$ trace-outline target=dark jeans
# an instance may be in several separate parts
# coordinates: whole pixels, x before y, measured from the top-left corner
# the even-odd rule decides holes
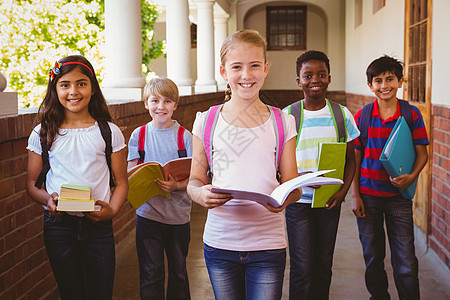
[[[164,299],[164,283],[165,279],[164,252],[166,252],[168,267],[167,299],[190,299],[190,293],[188,277],[186,266],[186,260],[190,239],[190,223],[179,225],[170,225],[161,223],[137,216],[136,227],[136,244],[139,263],[140,283],[140,293],[142,299]]]
[[[386,272],[384,268],[385,249],[386,245],[385,241],[384,220],[386,224],[387,233],[391,251],[391,262],[393,269],[395,282],[400,300],[411,299],[420,299],[418,275],[418,263],[415,253],[412,208],[412,202],[399,196],[395,197],[377,197],[361,194],[365,210],[366,218],[357,218],[360,239],[362,246],[366,268],[365,277],[366,285],[371,296],[371,299],[391,299],[388,290],[388,281]]]
[[[115,246],[112,225],[112,221],[99,222],[95,223],[87,218],[72,216],[65,214],[58,216],[53,216],[46,211],[44,215],[44,239],[47,252],[51,266],[59,288],[61,299],[112,299],[112,295],[115,269]]]
[[[327,210],[324,208],[311,208],[311,204],[297,203],[293,203],[286,207],[286,223],[289,242],[290,268],[289,299],[307,299],[316,300],[329,299],[329,291],[331,282],[333,258],[341,207],[340,206],[331,210]]]
[[[234,251],[215,248],[204,244],[204,255],[206,264],[216,300],[277,300],[281,299],[286,259],[286,248],[278,249],[258,251]]]

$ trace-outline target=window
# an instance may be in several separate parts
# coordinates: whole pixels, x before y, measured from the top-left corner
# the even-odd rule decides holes
[[[363,7],[362,0],[355,0],[355,28],[362,24]]]
[[[375,13],[379,10],[385,6],[385,0],[373,0],[373,14]]]
[[[197,25],[193,23],[190,26],[190,32],[191,48],[197,48]]]
[[[420,0],[411,0],[409,4],[409,18],[407,44],[407,77],[408,81],[407,88],[407,99],[421,103],[425,103],[426,93],[426,82],[428,58],[427,54],[428,36],[428,14],[426,1]]]
[[[266,10],[268,50],[306,50],[306,6],[284,6],[274,7],[268,6]]]

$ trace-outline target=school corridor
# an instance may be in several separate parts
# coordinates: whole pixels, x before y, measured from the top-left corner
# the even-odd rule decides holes
[[[351,300],[368,299],[369,295],[364,284],[364,265],[361,247],[359,242],[355,218],[351,211],[351,200],[348,195],[347,201],[343,204],[334,259],[333,276],[330,295],[330,300]],[[207,210],[195,203],[192,208],[191,219],[191,239],[187,264],[189,276],[191,295],[192,300],[208,300],[214,298],[203,256],[203,245],[202,240],[203,228],[206,218]],[[421,296],[423,300],[450,300],[450,272],[438,259],[432,251],[427,251],[424,241],[424,237],[418,239],[417,234],[422,234],[421,230],[416,230],[416,252],[419,262],[419,272]],[[138,263],[135,246],[135,236],[132,232],[120,245],[117,249],[116,262],[116,276],[114,288],[114,300],[139,299],[139,286]],[[385,262],[390,284],[389,292],[393,300],[398,299],[397,293],[394,284],[388,249]],[[283,299],[288,299],[289,263],[287,263],[283,290]]]

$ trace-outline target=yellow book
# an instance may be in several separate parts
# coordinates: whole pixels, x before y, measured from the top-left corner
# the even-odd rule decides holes
[[[137,209],[150,199],[159,195],[171,199],[170,193],[163,191],[155,181],[158,178],[162,180],[167,181],[170,174],[177,182],[183,180],[189,177],[192,158],[180,158],[167,162],[164,166],[156,162],[149,162],[138,165],[128,170],[128,175],[129,189],[127,198],[134,208]]]
[[[334,171],[328,173],[324,176],[338,179],[343,180],[346,156],[346,143],[328,142],[330,143],[319,143],[319,150],[318,171],[334,169]],[[340,190],[342,184],[336,184],[330,185],[322,186],[314,190],[314,192],[311,207],[318,208],[325,207],[325,205],[331,197],[333,195]]]
[[[87,212],[94,211],[95,202],[91,195],[91,188],[87,186],[63,184],[61,188],[57,203],[57,211],[82,212]]]

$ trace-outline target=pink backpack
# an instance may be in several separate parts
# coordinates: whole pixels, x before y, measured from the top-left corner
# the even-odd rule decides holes
[[[221,109],[223,104],[210,107],[207,113],[204,126],[203,138],[204,146],[210,170],[208,171],[212,174],[213,173],[212,166],[212,158],[213,148],[212,150],[214,132]],[[277,170],[280,161],[282,150],[285,140],[285,120],[283,115],[280,109],[272,106],[268,106],[273,122],[273,126],[277,142],[276,149],[276,156],[275,165]]]

